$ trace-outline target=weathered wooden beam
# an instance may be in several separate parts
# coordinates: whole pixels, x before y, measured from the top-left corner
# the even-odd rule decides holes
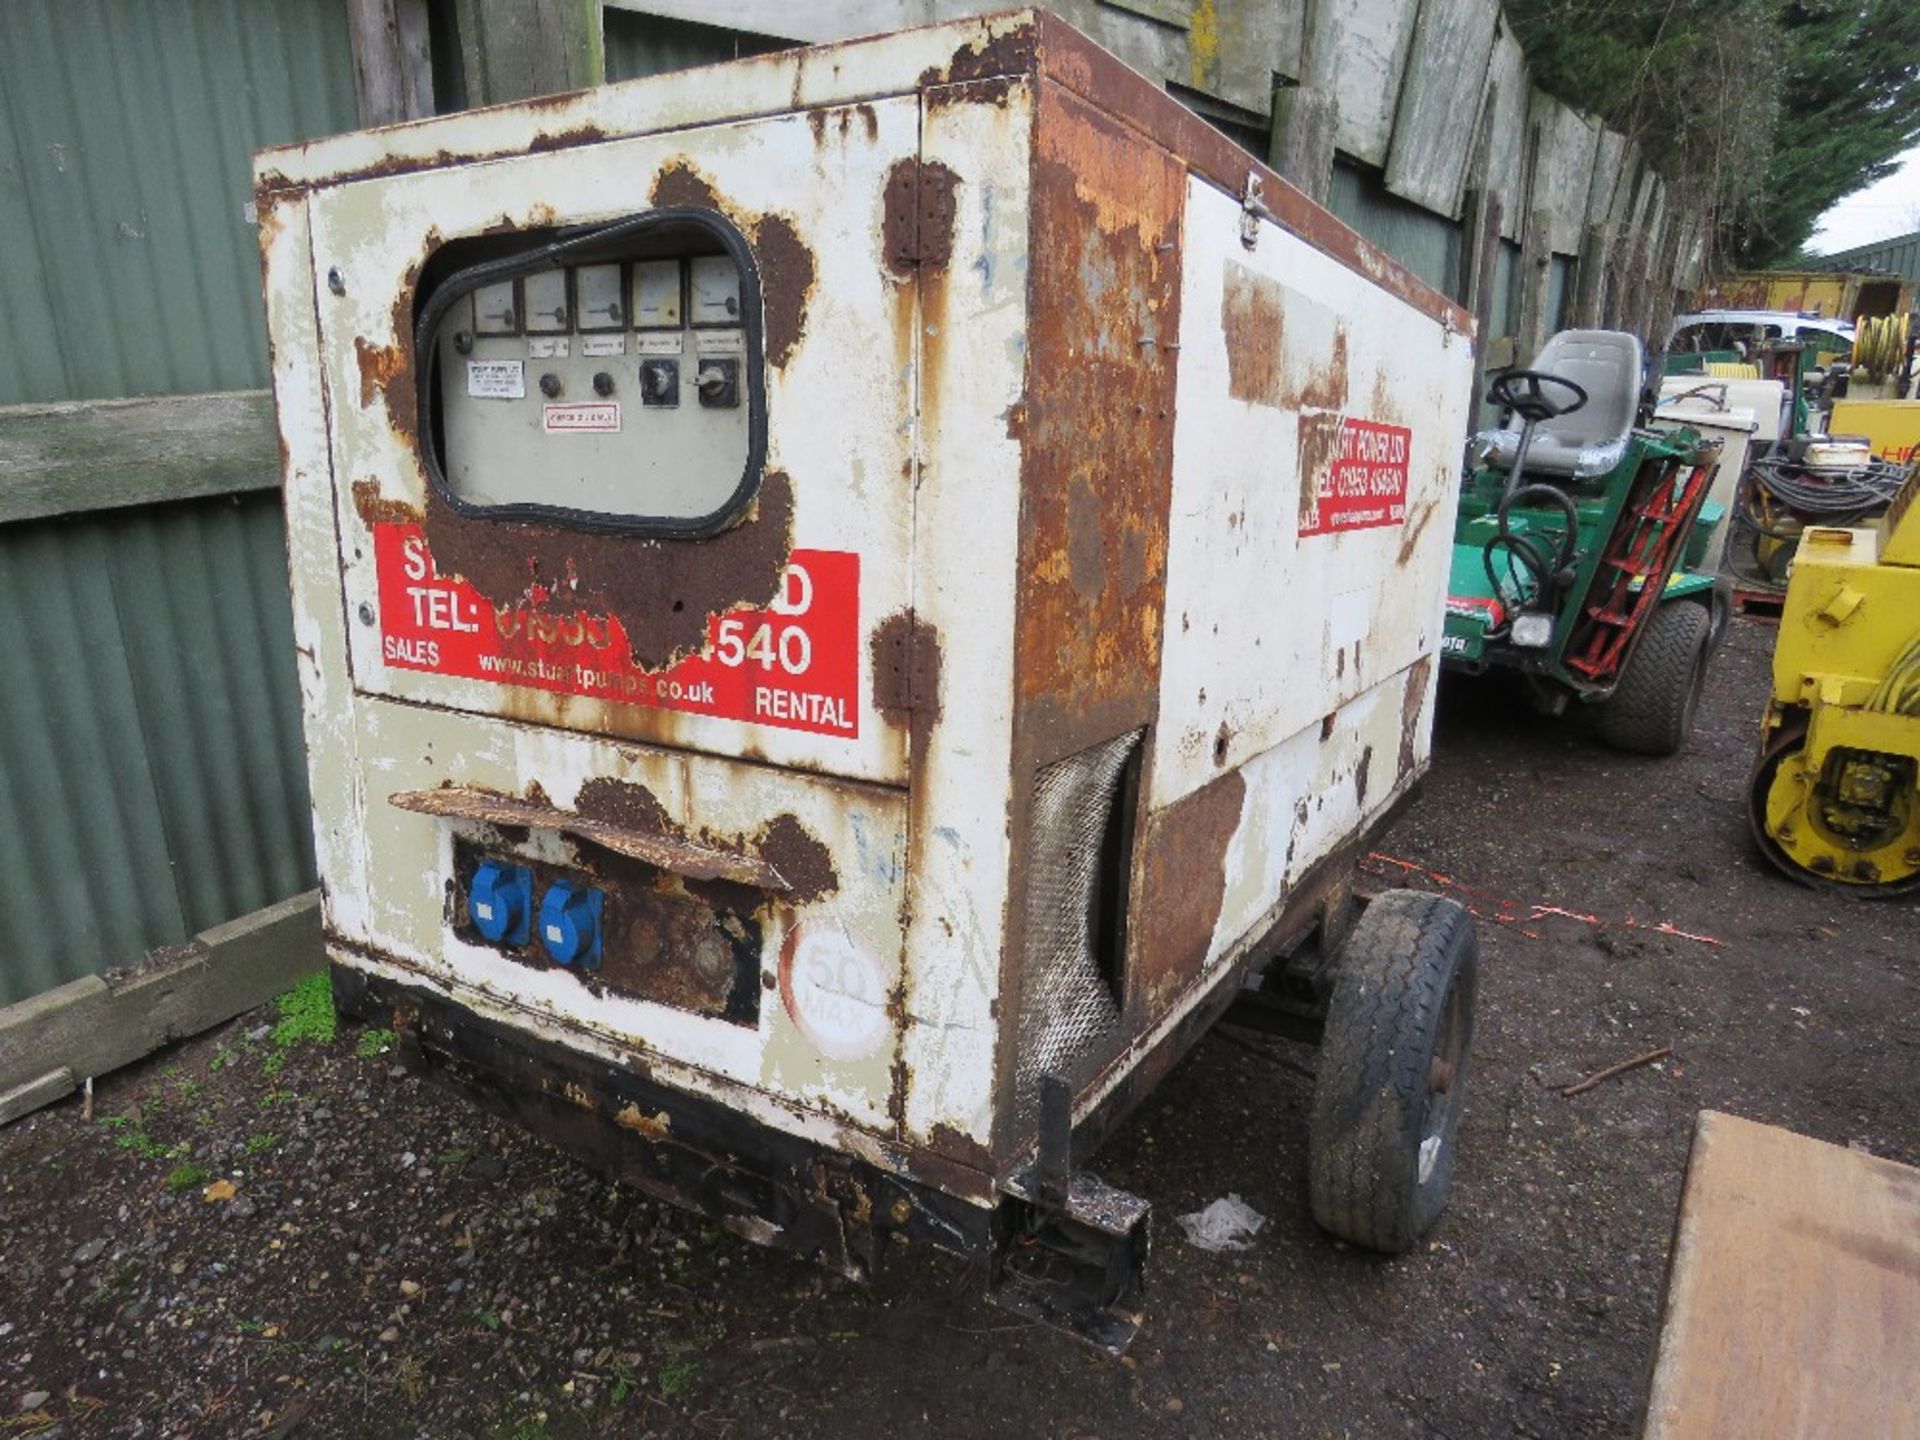
[[[1605,295],[1606,260],[1611,248],[1610,229],[1603,221],[1587,225],[1578,258],[1575,279],[1575,296],[1572,319],[1575,327],[1592,328],[1600,326]]]
[[[382,126],[435,114],[426,0],[348,0],[348,20],[354,63],[359,120],[363,126]]]
[[[483,106],[582,89],[605,82],[605,61],[600,0],[455,0],[455,16],[459,33],[466,99],[469,106]]]
[[[1515,327],[1515,345],[1519,364],[1528,366],[1545,343],[1552,322],[1547,313],[1547,300],[1550,293],[1552,252],[1550,248],[1552,217],[1548,209],[1540,206],[1529,214],[1523,236],[1520,261],[1518,318]]]
[[[1373,167],[1386,166],[1401,89],[1413,38],[1417,9],[1415,0],[1316,0],[1307,7],[1302,54],[1302,83],[1337,98],[1335,142],[1340,152]]]
[[[1330,190],[1338,115],[1337,96],[1312,86],[1279,84],[1274,88],[1268,163],[1281,176],[1318,203],[1325,204]]]
[[[0,407],[0,524],[96,510],[269,489],[280,484],[280,466],[271,394],[264,390]]]
[[[1489,138],[1478,114],[1489,93],[1488,75],[1500,13],[1497,0],[1424,0],[1419,6],[1411,52],[1394,120],[1384,179],[1387,190],[1449,219],[1461,215],[1463,190],[1473,183],[1468,174],[1475,150]],[[1473,147],[1460,145],[1463,132],[1481,137]]]
[[[1466,200],[1467,231],[1462,251],[1462,302],[1475,316],[1479,342],[1475,348],[1472,378],[1473,407],[1470,424],[1480,423],[1487,372],[1496,365],[1496,351],[1510,359],[1511,344],[1500,344],[1507,338],[1493,333],[1494,289],[1502,226],[1502,205],[1498,192],[1482,187],[1469,189]]]
[[[325,965],[317,892],[308,892],[203,932],[187,945],[157,953],[125,976],[86,977],[0,1010],[0,1124],[69,1093],[76,1082],[127,1065],[167,1043],[203,1031],[273,997]]]

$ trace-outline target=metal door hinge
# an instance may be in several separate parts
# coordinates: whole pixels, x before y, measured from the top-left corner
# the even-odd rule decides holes
[[[890,172],[884,193],[883,230],[885,263],[898,274],[917,266],[943,266],[951,259],[959,177],[943,163],[915,158],[899,161]]]

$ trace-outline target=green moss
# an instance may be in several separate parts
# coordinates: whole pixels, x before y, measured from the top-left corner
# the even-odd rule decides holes
[[[281,1017],[271,1036],[276,1047],[286,1048],[304,1041],[329,1042],[335,1037],[336,1019],[329,976],[325,970],[306,977],[276,1001]]]
[[[176,1193],[199,1186],[208,1180],[208,1172],[202,1167],[191,1162],[178,1165],[167,1176],[164,1183],[169,1191]]]
[[[264,1063],[269,1074],[277,1074],[292,1050],[305,1043],[329,1043],[335,1038],[337,1021],[327,972],[321,971],[307,977],[276,999],[280,1017],[271,1034],[273,1050]]]
[[[356,1048],[356,1053],[362,1058],[373,1058],[391,1051],[394,1047],[396,1039],[394,1032],[390,1029],[372,1029],[364,1031],[360,1036]]]

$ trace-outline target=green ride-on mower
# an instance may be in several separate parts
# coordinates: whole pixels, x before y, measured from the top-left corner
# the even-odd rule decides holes
[[[1497,666],[1518,672],[1535,707],[1554,716],[1582,706],[1602,739],[1620,749],[1654,756],[1678,752],[1691,728],[1709,657],[1725,629],[1731,594],[1714,575],[1697,570],[1720,507],[1705,503],[1719,447],[1692,430],[1658,431],[1644,427],[1642,349],[1635,336],[1613,331],[1571,330],[1554,335],[1529,370],[1505,371],[1491,383],[1487,399],[1502,410],[1502,428],[1476,436],[1459,503],[1442,653],[1446,669],[1477,675]]]

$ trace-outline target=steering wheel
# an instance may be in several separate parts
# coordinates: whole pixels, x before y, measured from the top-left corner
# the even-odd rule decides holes
[[[1588,402],[1588,392],[1575,382],[1541,371],[1515,370],[1502,373],[1493,380],[1487,394],[1488,401],[1504,410],[1511,410],[1526,420],[1537,423],[1579,410]],[[1544,387],[1557,387],[1571,394],[1570,402],[1558,402],[1544,392]]]

